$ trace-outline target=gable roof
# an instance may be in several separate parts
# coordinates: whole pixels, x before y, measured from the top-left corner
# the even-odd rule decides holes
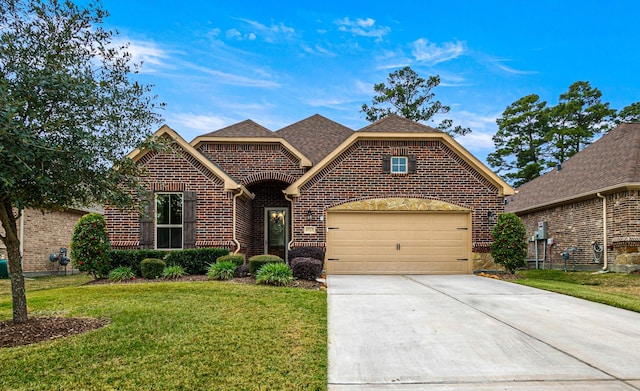
[[[431,127],[397,115],[398,114],[390,114],[369,125],[362,128],[358,132],[406,132],[415,133],[432,132],[445,133],[441,131]]]
[[[519,187],[516,194],[509,200],[505,211],[516,212],[542,208],[549,205],[595,197],[596,193],[616,190],[622,188],[640,188],[640,123],[623,123],[560,165],[549,172]]]
[[[164,125],[151,136],[154,138],[159,138],[166,136],[175,141],[183,150],[194,158],[205,167],[224,182],[224,186],[225,190],[234,192],[238,191],[242,191],[246,194],[251,194],[244,186],[238,183],[218,166],[209,160],[188,143],[176,132],[167,125]],[[150,151],[137,148],[128,155],[127,157],[136,162],[146,155]]]
[[[319,162],[345,140],[355,132],[351,129],[317,114],[285,127],[275,132],[275,136],[283,138],[300,150],[304,155],[308,157],[315,163]]]
[[[270,137],[274,137],[273,132],[249,119],[246,120],[203,135],[200,137]]]
[[[497,187],[501,196],[514,194],[514,189],[470,153],[445,132],[437,131],[406,131],[397,125],[401,124],[411,129],[433,129],[429,127],[401,117],[389,120],[390,116],[388,116],[352,134],[306,173],[285,190],[285,194],[296,197],[300,195],[300,188],[316,175],[322,172],[324,168],[359,140],[439,140],[449,147],[461,158]],[[374,131],[370,132],[364,130],[379,124],[384,121],[382,129],[393,124],[394,132]],[[419,127],[414,126],[416,123]]]

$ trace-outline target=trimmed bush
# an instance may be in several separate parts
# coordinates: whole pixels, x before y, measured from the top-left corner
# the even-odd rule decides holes
[[[493,241],[490,250],[491,254],[495,263],[504,266],[507,271],[513,274],[518,267],[524,267],[526,264],[527,251],[528,247],[526,228],[518,216],[513,213],[503,213],[498,216],[498,220],[492,231],[492,237]]]
[[[96,213],[88,213],[80,218],[76,224],[72,235],[70,256],[74,267],[98,279],[107,277],[109,272],[112,268],[108,254],[110,247],[110,243],[105,219],[103,215]]]
[[[188,275],[181,266],[177,265],[169,265],[164,268],[162,272],[162,277],[172,279],[174,279]]]
[[[234,277],[245,277],[250,275],[249,270],[249,265],[245,263],[235,268]]]
[[[295,247],[288,251],[288,259],[292,260],[296,258],[312,258],[324,261],[324,257],[325,255],[324,251],[321,247],[307,246],[300,247]]]
[[[122,267],[120,266],[130,267],[135,272],[137,276],[142,276],[140,266],[141,261],[147,258],[155,258],[160,259],[164,258],[168,251],[144,249],[140,249],[138,250],[110,250],[108,253],[112,267]]]
[[[292,270],[283,262],[279,262],[275,263],[267,263],[260,268],[256,276],[256,282],[258,283],[270,285],[283,286],[289,285],[293,279]]]
[[[141,269],[142,277],[150,279],[154,279],[161,276],[166,265],[166,263],[164,260],[155,258],[146,258],[141,263]]]
[[[275,255],[271,255],[268,254],[264,255],[257,255],[249,258],[249,271],[252,275],[256,275],[256,274],[261,267],[267,264],[274,263],[284,263],[283,259]]]
[[[318,259],[313,258],[297,257],[298,258],[293,258],[290,262],[293,275],[295,278],[308,280],[315,281],[321,275],[323,268],[323,261]]]
[[[224,261],[222,262],[218,262],[210,265],[207,274],[206,274],[209,279],[220,280],[228,280],[234,277],[234,273],[236,268],[236,264],[232,262],[228,261]]]
[[[168,265],[181,265],[187,273],[191,275],[202,275],[207,273],[208,265],[215,263],[216,259],[229,253],[228,249],[212,248],[200,248],[196,249],[189,249],[172,251],[164,257]]]
[[[220,257],[216,259],[216,263],[225,262],[231,262],[235,264],[237,266],[243,265],[246,261],[245,256],[242,254],[228,254],[230,255],[225,255]]]
[[[108,275],[108,279],[111,281],[116,282],[126,281],[134,279],[136,276],[135,272],[129,267],[122,266],[112,270]]]

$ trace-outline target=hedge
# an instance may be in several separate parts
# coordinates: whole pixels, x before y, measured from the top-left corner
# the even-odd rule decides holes
[[[267,255],[257,255],[249,258],[249,271],[252,275],[256,275],[260,268],[266,264],[273,263],[283,263],[284,261],[283,259],[275,255],[265,254]]]
[[[166,255],[165,258],[167,265],[181,265],[187,273],[191,275],[204,275],[207,273],[209,265],[215,263],[217,258],[229,254],[228,249],[212,248],[200,248],[196,249],[175,250]]]
[[[139,250],[109,250],[108,255],[111,261],[111,267],[115,269],[119,267],[130,267],[135,272],[137,276],[142,276],[141,272],[140,263],[147,258],[153,258],[162,259],[167,253],[166,251],[158,250],[141,249]]]

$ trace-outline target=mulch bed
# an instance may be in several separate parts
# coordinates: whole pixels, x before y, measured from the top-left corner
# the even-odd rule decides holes
[[[28,318],[26,323],[15,324],[11,321],[0,322],[0,348],[5,348],[31,344],[80,334],[106,326],[109,322],[105,319],[85,318],[39,317]],[[137,278],[133,280],[121,282],[112,282],[106,279],[89,281],[86,285],[109,284],[124,284],[158,282],[180,282],[209,281],[205,275],[195,275],[171,279],[160,278],[154,279]],[[289,286],[303,289],[320,290],[326,289],[324,284],[316,281],[296,280]],[[254,276],[229,279],[226,283],[241,284],[257,284]]]

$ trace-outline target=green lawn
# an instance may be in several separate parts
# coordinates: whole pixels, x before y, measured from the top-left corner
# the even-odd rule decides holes
[[[633,311],[640,312],[640,274],[577,272],[567,272],[556,270],[526,270],[517,272],[519,278],[515,282],[521,284],[560,293]]]
[[[27,292],[30,315],[107,318],[111,322],[108,326],[85,334],[27,346],[0,349],[0,389],[21,390],[172,390],[235,389],[246,390],[295,389],[304,390],[327,389],[327,344],[326,293],[302,289],[233,284],[221,282],[151,283],[82,286],[82,277],[58,277],[67,281],[71,287],[43,288],[64,285],[60,280],[38,279],[29,282]],[[0,282],[0,320],[11,319],[10,291],[6,280]]]

